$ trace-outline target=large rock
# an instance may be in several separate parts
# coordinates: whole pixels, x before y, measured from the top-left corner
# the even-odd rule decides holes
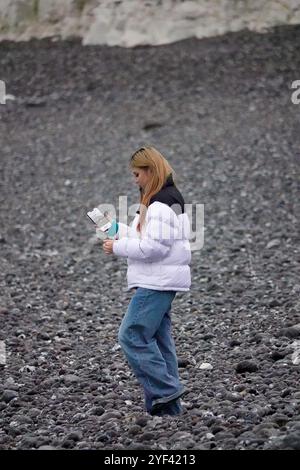
[[[83,44],[106,44],[110,46],[116,45],[126,47],[131,47],[139,45],[159,45],[173,42],[190,37],[195,37],[199,38],[218,35],[230,31],[236,31],[247,28],[251,30],[262,31],[269,27],[280,24],[295,24],[300,23],[300,4],[295,0],[271,0],[265,1],[263,6],[261,0],[254,0],[250,2],[233,2],[229,0],[191,0],[183,2],[179,0],[171,0],[144,2],[137,0],[126,0],[115,2],[108,0],[0,0],[0,9],[2,13],[0,21],[0,40],[5,38],[9,39],[26,40],[32,37],[44,37],[56,35],[66,38],[75,35],[83,38]]]

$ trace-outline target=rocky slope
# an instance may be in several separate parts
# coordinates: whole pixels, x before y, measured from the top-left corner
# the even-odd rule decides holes
[[[0,106],[1,162],[1,202],[0,225],[1,267],[0,282],[1,360],[0,407],[1,413],[0,448],[5,449],[53,448],[92,449],[300,449],[299,345],[300,341],[299,220],[299,128],[300,106],[291,102],[291,82],[300,78],[299,27],[281,27],[266,35],[243,32],[203,40],[189,39],[168,46],[128,48],[81,45],[78,39],[58,43],[48,40],[0,44],[0,71],[8,92],[16,97]],[[127,195],[130,204],[137,202],[137,193],[127,167],[131,152],[143,143],[154,145],[170,160],[178,174],[178,185],[188,203],[205,204],[205,237],[203,249],[193,252],[191,292],[177,295],[173,305],[173,322],[182,381],[190,389],[183,402],[185,414],[176,418],[149,417],[144,411],[141,390],[126,364],[117,342],[118,327],[132,294],[126,291],[126,261],[105,256],[84,213],[102,202],[118,205],[118,195]]]

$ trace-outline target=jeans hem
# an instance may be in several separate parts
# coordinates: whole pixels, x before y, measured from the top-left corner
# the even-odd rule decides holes
[[[155,405],[165,404],[182,396],[186,391],[183,387],[182,389],[175,393],[166,397],[159,398],[152,401],[152,407],[157,406]]]

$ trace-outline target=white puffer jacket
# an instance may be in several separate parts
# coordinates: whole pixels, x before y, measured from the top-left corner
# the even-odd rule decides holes
[[[191,252],[189,240],[190,232],[190,222],[186,213],[176,214],[170,206],[161,202],[155,201],[148,208],[144,225],[141,233],[136,230],[139,219],[139,213],[135,217],[130,227],[119,222],[118,239],[114,241],[113,252],[118,256],[127,257],[128,268],[127,273],[128,288],[141,287],[157,290],[189,291],[191,283],[190,265],[191,257]]]

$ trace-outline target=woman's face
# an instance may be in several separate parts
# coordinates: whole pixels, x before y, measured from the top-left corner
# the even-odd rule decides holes
[[[134,178],[135,184],[136,184],[143,189],[144,189],[146,185],[149,181],[151,177],[151,174],[150,169],[134,168],[133,167],[132,173]]]

